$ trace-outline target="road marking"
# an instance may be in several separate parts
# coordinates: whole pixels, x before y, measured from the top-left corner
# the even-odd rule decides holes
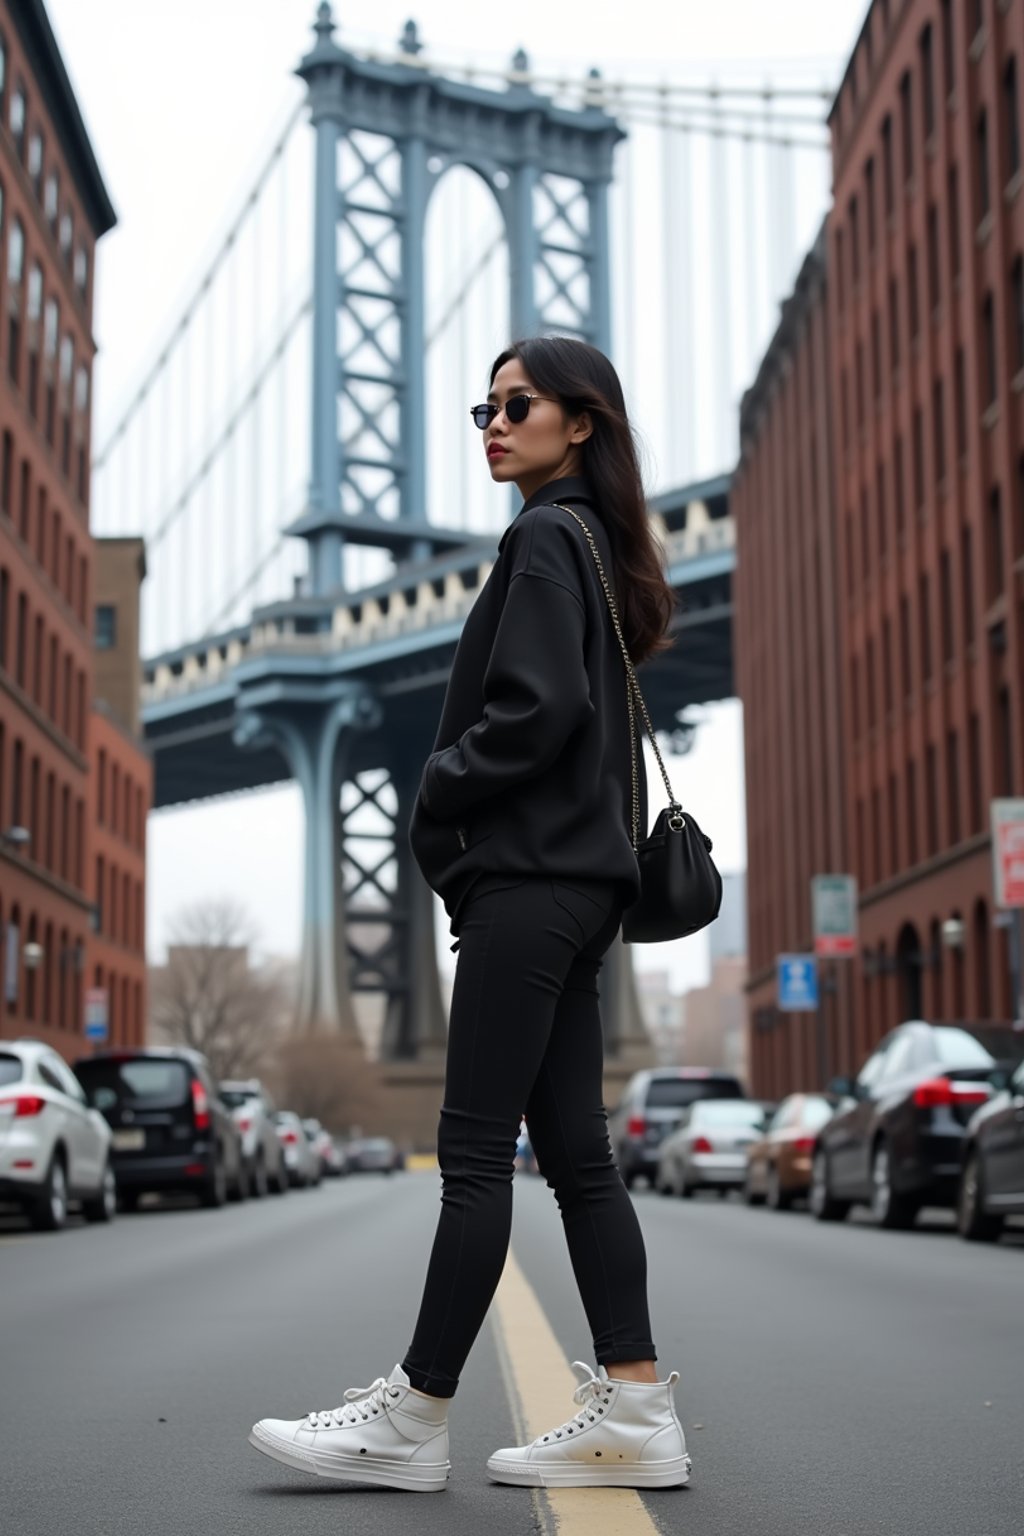
[[[517,1434],[524,1444],[569,1417],[577,1382],[536,1295],[510,1249],[491,1313]],[[578,1488],[574,1489],[533,1489],[534,1503],[543,1528],[560,1536],[658,1536],[658,1530],[636,1490],[621,1488]]]

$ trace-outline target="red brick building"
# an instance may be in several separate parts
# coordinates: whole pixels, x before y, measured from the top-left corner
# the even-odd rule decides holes
[[[822,509],[789,495],[806,466],[805,422],[785,415],[793,383],[753,390],[744,405],[742,456],[734,502],[739,522],[738,662],[749,730],[758,743],[819,663],[799,636],[773,667],[756,656],[758,611],[794,598],[776,569],[756,565],[770,524],[796,562],[825,519],[830,528],[836,600],[817,639],[838,644],[839,759],[808,730],[789,767],[804,777],[803,819],[819,827],[822,799],[841,804],[844,834],[836,849],[815,845],[814,860],[841,858],[859,880],[862,957],[843,970],[828,1019],[830,1069],[855,1067],[884,1030],[904,1017],[1005,1019],[1011,1015],[1008,944],[993,908],[987,810],[991,797],[1024,792],[1024,581],[1024,175],[1020,86],[1024,60],[1024,5],[1012,0],[874,0],[830,115],[834,173],[823,283],[831,451]],[[797,1044],[814,1027],[798,1015],[776,1015],[771,999],[775,953],[810,947],[806,859],[794,866],[792,818],[776,831],[780,809],[795,796],[792,782],[764,778],[754,750],[749,773],[752,1051],[757,1092],[776,1092],[817,1080]],[[769,356],[777,376],[801,368],[800,348],[780,330]],[[941,924],[955,916],[966,926],[961,950],[943,948]]]
[[[0,934],[0,1035],[37,1034],[70,1056],[79,1048],[93,901],[89,763],[93,690],[93,549],[88,520],[91,378],[94,353],[91,325],[95,241],[115,223],[112,209],[41,0],[0,3]]]

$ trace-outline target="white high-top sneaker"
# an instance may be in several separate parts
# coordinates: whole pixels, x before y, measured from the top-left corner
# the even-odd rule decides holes
[[[312,1412],[299,1421],[261,1420],[254,1425],[248,1440],[257,1450],[295,1469],[324,1477],[386,1486],[413,1491],[439,1491],[445,1488],[450,1471],[446,1400],[430,1398],[413,1390],[401,1365],[396,1365],[389,1378],[378,1377],[369,1387],[346,1390],[346,1403],[336,1409]]]
[[[527,1446],[498,1450],[487,1462],[488,1475],[497,1482],[544,1487],[587,1486],[672,1487],[688,1482],[691,1466],[682,1427],[674,1408],[673,1389],[680,1376],[673,1370],[666,1381],[652,1384],[610,1380],[603,1365],[596,1376],[584,1362],[572,1362],[581,1383],[573,1395],[582,1412],[539,1437]]]

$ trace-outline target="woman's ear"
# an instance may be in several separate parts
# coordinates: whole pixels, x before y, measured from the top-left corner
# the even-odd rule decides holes
[[[583,412],[576,418],[570,438],[570,443],[577,444],[584,442],[593,434],[593,422],[589,412]]]

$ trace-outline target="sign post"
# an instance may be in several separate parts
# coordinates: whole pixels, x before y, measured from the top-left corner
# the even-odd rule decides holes
[[[824,960],[854,959],[858,952],[858,894],[856,877],[848,874],[821,874],[811,878],[811,899],[815,955]],[[831,968],[822,978],[822,1000],[817,1019],[817,1050],[820,1087],[826,1088],[829,1070],[824,994],[838,995],[838,978]],[[836,1002],[833,1006],[834,1020],[837,1006]]]
[[[1024,909],[1024,799],[993,799],[990,806],[994,903],[997,908],[1013,914],[1010,936],[1011,991],[1014,1022],[1024,1020]]]
[[[86,1039],[92,1041],[96,1047],[107,1041],[109,1016],[108,1005],[108,989],[95,987],[86,990],[85,1001],[84,1034]]]

